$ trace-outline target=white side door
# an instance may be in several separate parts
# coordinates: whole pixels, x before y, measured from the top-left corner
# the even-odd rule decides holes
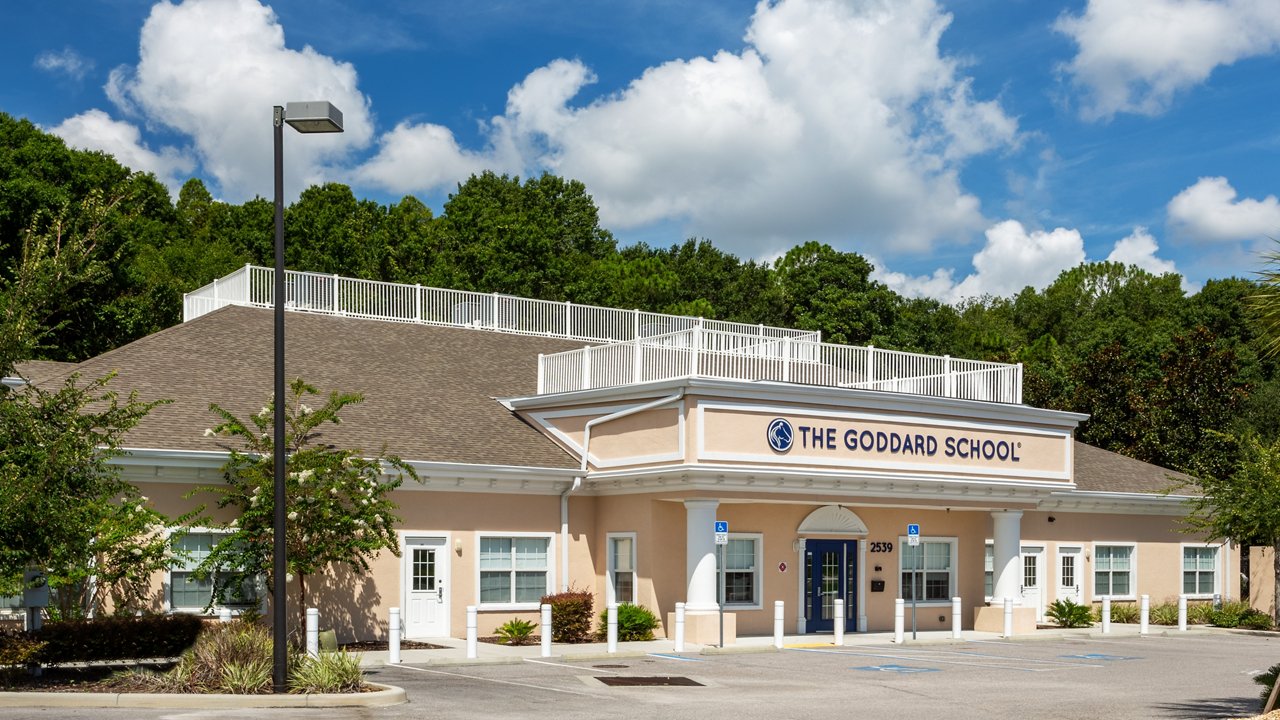
[[[1057,550],[1056,599],[1068,599],[1077,604],[1083,604],[1084,591],[1083,580],[1082,546],[1063,546],[1059,545]]]
[[[403,634],[407,637],[448,637],[449,633],[448,554],[446,537],[406,537],[403,555],[402,585],[405,590],[405,610]]]
[[[1037,622],[1044,621],[1043,564],[1044,547],[1039,546],[1023,546],[1021,550],[1023,569],[1022,580],[1022,606],[1036,609]]]

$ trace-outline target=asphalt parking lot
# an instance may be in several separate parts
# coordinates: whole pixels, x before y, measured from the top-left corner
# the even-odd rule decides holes
[[[982,641],[929,645],[793,646],[779,652],[679,656],[665,653],[599,660],[524,660],[518,663],[446,666],[409,665],[371,669],[370,680],[405,687],[410,703],[386,708],[267,710],[244,711],[261,720],[276,718],[456,718],[460,720],[510,718],[775,718],[1239,718],[1257,713],[1255,675],[1280,659],[1280,638],[1218,633],[1118,638],[1079,638],[1025,641]],[[228,711],[68,710],[5,709],[0,696],[0,718],[229,718]],[[653,677],[655,685],[608,684],[646,682]]]

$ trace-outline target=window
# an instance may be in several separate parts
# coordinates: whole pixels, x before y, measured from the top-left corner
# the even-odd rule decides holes
[[[479,542],[480,604],[527,604],[536,606],[548,591],[550,586],[549,558],[550,536],[524,537],[504,537],[482,536]]]
[[[761,606],[761,582],[762,534],[730,534],[727,545],[723,548],[724,566],[724,603],[728,606]]]
[[[211,576],[202,580],[195,577],[194,572],[201,563],[207,559],[223,534],[214,532],[189,532],[179,537],[174,547],[186,555],[177,558],[170,570],[170,608],[177,610],[203,610],[210,605],[217,577]],[[237,588],[225,588],[221,596],[215,604],[230,606],[257,606],[261,602],[257,579],[249,579]]]
[[[1182,592],[1189,595],[1213,595],[1216,585],[1218,547],[1213,546],[1203,547],[1190,546],[1184,546],[1182,564],[1183,575]]]
[[[985,543],[984,560],[984,595],[988,601],[994,596],[994,547],[992,542]]]
[[[1094,566],[1095,578],[1094,591],[1095,595],[1130,596],[1134,595],[1133,573],[1134,545],[1100,545],[1095,547],[1094,556]]]
[[[906,600],[916,599],[920,602],[949,602],[954,593],[955,543],[953,539],[921,539],[919,545],[911,546],[906,543],[905,538],[900,538],[901,596]]]
[[[635,534],[609,534],[609,550],[608,567],[612,597],[611,601],[618,603],[636,603],[635,586],[636,581],[635,564]]]

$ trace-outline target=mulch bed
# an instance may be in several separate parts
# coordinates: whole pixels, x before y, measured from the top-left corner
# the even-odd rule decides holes
[[[89,667],[45,667],[39,676],[34,676],[23,670],[9,671],[0,673],[0,691],[21,692],[123,692],[131,689],[126,682],[111,679],[113,675],[123,669],[121,666],[93,666]],[[162,670],[169,669],[167,665],[155,669]]]
[[[385,641],[363,641],[359,642],[344,643],[339,646],[343,651],[352,652],[383,651],[389,650],[389,643]],[[419,650],[446,649],[448,647],[419,641],[402,640],[399,647],[403,650]]]
[[[509,645],[505,637],[498,636],[486,636],[476,638],[480,642],[499,645]],[[541,636],[537,635],[530,635],[526,641],[519,644],[524,645],[538,645],[541,640]]]

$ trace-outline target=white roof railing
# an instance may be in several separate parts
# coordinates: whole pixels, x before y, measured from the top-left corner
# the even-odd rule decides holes
[[[1022,364],[1012,365],[855,346],[838,345],[797,338],[761,338],[697,327],[667,334],[539,356],[538,394],[558,393],[686,377],[785,382],[843,388],[855,388],[982,401],[1021,404]]]
[[[318,273],[286,271],[286,310],[388,321],[461,327],[598,342],[626,341],[699,327],[759,339],[791,338],[820,341],[820,333],[766,326],[523,298],[495,293],[481,293],[357,279]],[[273,268],[247,265],[184,296],[183,319],[189,321],[227,305],[269,308],[274,304]]]

